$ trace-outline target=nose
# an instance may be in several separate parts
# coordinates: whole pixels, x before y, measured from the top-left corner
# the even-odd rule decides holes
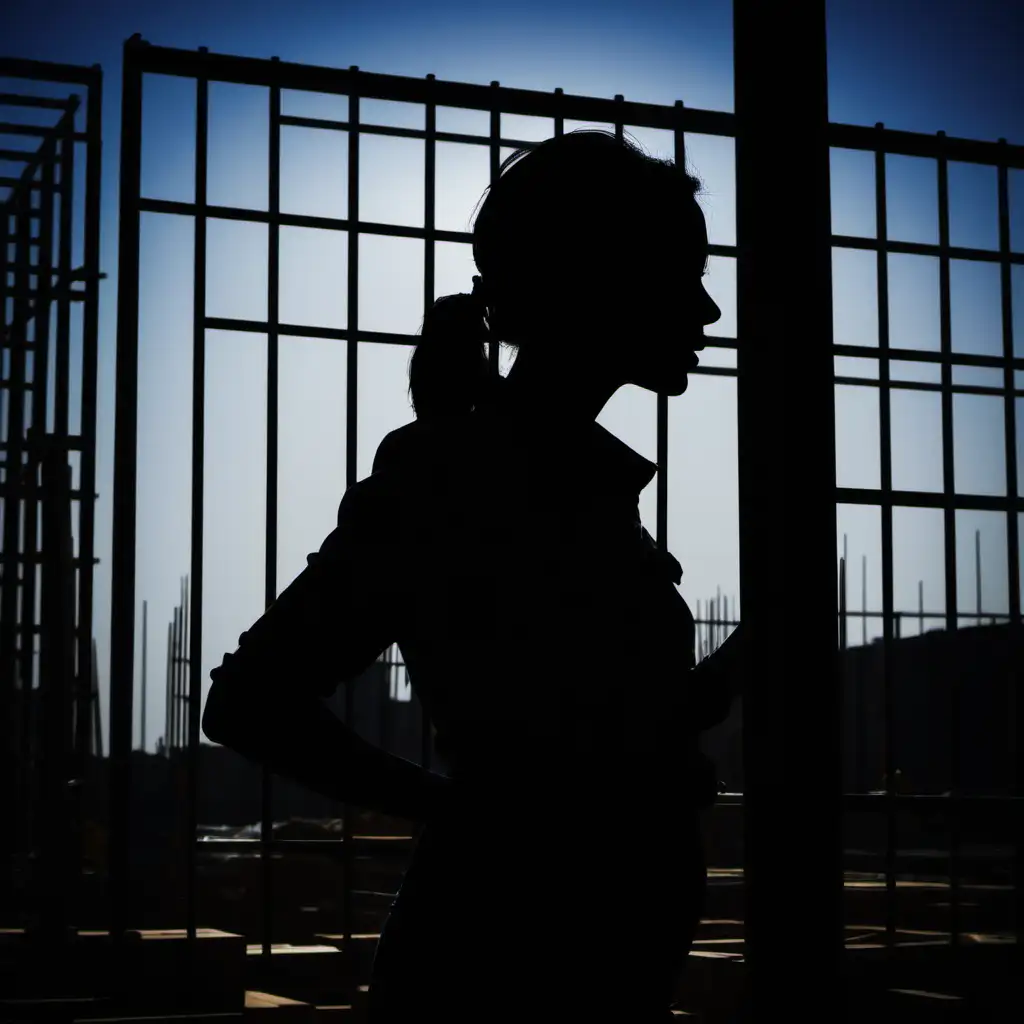
[[[705,289],[703,291],[705,302],[705,306],[702,318],[702,323],[706,326],[717,322],[722,316],[721,310]]]

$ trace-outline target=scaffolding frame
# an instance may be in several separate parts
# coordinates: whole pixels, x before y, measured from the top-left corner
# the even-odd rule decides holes
[[[75,916],[75,874],[80,865],[83,785],[88,756],[101,753],[92,631],[98,311],[101,163],[101,69],[2,57],[0,79],[69,86],[69,95],[57,99],[19,91],[0,94],[0,107],[20,109],[24,117],[0,120],[0,134],[24,137],[34,148],[3,148],[0,159],[21,169],[0,179],[6,194],[0,202],[0,328],[4,363],[1,383],[3,541],[0,555],[0,724],[3,728],[1,787],[14,821],[5,844],[16,892],[20,881],[29,885],[18,905],[30,928],[51,939],[66,936]],[[80,426],[72,430],[72,379],[81,380]],[[75,218],[83,221],[82,264],[73,267]],[[84,158],[84,199],[79,210],[74,187]],[[78,554],[74,555],[73,504],[77,502]],[[80,345],[81,365],[73,365],[73,344]],[[73,303],[82,307],[79,327],[72,314]],[[77,459],[78,483],[74,486],[73,460]]]

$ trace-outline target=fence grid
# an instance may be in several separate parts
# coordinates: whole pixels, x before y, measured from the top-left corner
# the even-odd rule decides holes
[[[195,304],[193,312],[192,558],[188,635],[187,731],[189,814],[187,933],[195,940],[195,818],[200,718],[203,585],[204,344],[208,329],[258,333],[269,338],[265,598],[268,605],[277,597],[276,562],[277,360],[282,336],[330,338],[348,344],[346,487],[356,481],[359,341],[410,345],[415,336],[359,329],[359,235],[414,238],[425,244],[423,292],[425,306],[434,301],[435,242],[471,242],[470,233],[440,230],[435,224],[436,146],[441,141],[488,147],[491,183],[497,179],[501,147],[531,148],[535,143],[501,136],[502,113],[550,117],[560,135],[566,118],[611,124],[620,138],[626,125],[672,130],[677,163],[684,161],[687,132],[737,138],[738,122],[734,114],[690,109],[680,101],[668,106],[506,88],[375,74],[357,68],[333,69],[152,46],[133,36],[125,45],[122,113],[116,447],[112,659],[112,755],[118,780],[112,788],[112,929],[117,936],[129,926],[130,911],[122,878],[128,862],[127,796],[134,661],[139,220],[142,213],[183,215],[195,219]],[[847,795],[844,806],[872,809],[886,821],[886,936],[891,947],[896,935],[897,814],[922,804],[895,792],[889,651],[900,638],[900,616],[927,614],[895,611],[893,599],[893,509],[899,507],[942,509],[945,529],[945,630],[958,630],[956,575],[956,511],[974,508],[1005,515],[1010,586],[1009,623],[1019,632],[1021,622],[1018,517],[1024,510],[1016,476],[1015,399],[1024,395],[1015,378],[1024,364],[1013,352],[1010,273],[1024,258],[1010,249],[1007,170],[1024,168],[1023,147],[909,133],[885,128],[827,124],[828,148],[862,150],[875,155],[877,238],[869,239],[829,234],[830,247],[875,251],[877,256],[878,338],[862,345],[831,344],[832,358],[866,357],[879,360],[877,380],[831,373],[833,385],[855,384],[879,388],[881,481],[878,488],[835,487],[835,503],[879,506],[882,524],[882,685],[885,698],[884,746],[887,783],[883,794]],[[208,83],[229,82],[269,88],[269,192],[266,212],[212,204],[207,200]],[[173,202],[144,197],[141,190],[142,83],[151,74],[176,75],[196,82],[196,162],[194,202]],[[328,328],[281,322],[278,283],[280,229],[289,225],[348,232],[348,327]],[[262,223],[270,230],[267,320],[210,317],[205,309],[206,231],[210,218]],[[280,138],[284,125],[348,134],[348,217],[298,216],[280,210]],[[422,229],[363,221],[359,217],[360,138],[369,134],[416,139],[425,143],[425,217]],[[953,394],[1001,395],[1005,403],[1006,496],[961,494],[955,491],[952,424]],[[897,388],[939,392],[943,411],[943,488],[935,492],[895,490],[892,481],[890,394]],[[888,311],[888,254],[928,255],[940,260],[942,341],[938,353],[903,348],[890,334]],[[1002,278],[1003,355],[989,356],[954,352],[950,334],[949,260],[998,262]],[[912,155],[935,160],[939,186],[940,242],[932,246],[888,239],[884,164],[888,155]],[[947,164],[952,160],[980,163],[998,168],[1000,235],[999,253],[949,245]],[[281,89],[305,90],[349,96],[349,116],[344,122],[281,115]],[[360,116],[360,98],[409,102],[425,107],[425,128],[412,129],[365,123]],[[945,805],[954,835],[950,853],[951,943],[959,942],[959,821],[965,801],[956,783]],[[435,119],[438,105],[485,111],[491,116],[488,135],[438,132]],[[708,629],[701,645],[712,651],[735,621],[715,598],[700,621]],[[272,836],[270,775],[263,772],[261,845],[265,883],[269,891]],[[1003,388],[954,384],[953,371],[958,365],[1002,369]],[[939,366],[938,385],[892,379],[894,359]],[[666,475],[658,474],[657,541],[664,548],[668,519]],[[657,406],[658,462],[667,466],[667,398],[659,396]],[[839,633],[845,646],[848,617],[860,614],[845,607],[846,559],[840,564]],[[712,244],[711,255],[745,260],[740,246]],[[693,372],[743,378],[742,367],[699,367]],[[951,770],[958,781],[962,757],[957,736],[950,735]],[[265,900],[264,956],[270,956],[271,898]],[[345,939],[351,939],[352,893],[345,888]],[[708,346],[740,351],[736,338],[714,338]],[[346,813],[343,857],[355,844]],[[422,756],[429,764],[430,732],[424,728]],[[490,346],[491,371],[498,373],[498,347]],[[345,696],[345,718],[352,719],[350,687]],[[750,295],[741,285],[737,302],[749,305]],[[1021,772],[1018,762],[1015,800],[1021,800]],[[1020,853],[1017,849],[1017,899],[1020,906]],[[953,702],[958,708],[962,692],[954,686]]]

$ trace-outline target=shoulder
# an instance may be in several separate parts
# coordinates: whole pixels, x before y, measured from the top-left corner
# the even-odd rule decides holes
[[[435,494],[450,495],[453,488],[458,489],[460,479],[478,476],[486,461],[477,422],[469,417],[450,417],[413,421],[391,431],[381,441],[374,456],[372,477],[382,477],[370,487],[381,492],[398,492],[408,498],[414,491],[418,497],[426,499]]]
[[[338,509],[336,542],[351,537],[372,545],[377,540],[396,539],[395,532],[402,526],[404,513],[416,506],[422,482],[434,461],[432,457],[439,448],[433,427],[420,421],[413,421],[387,433],[377,447],[370,474],[349,486],[345,491]]]
[[[387,433],[379,444],[373,462],[373,473],[398,470],[412,461],[418,451],[425,447],[429,430],[423,422],[415,420]]]

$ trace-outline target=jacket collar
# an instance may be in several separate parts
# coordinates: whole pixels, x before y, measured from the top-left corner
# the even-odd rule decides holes
[[[506,405],[499,385],[497,397],[486,409],[496,420],[494,425],[498,433],[522,444],[532,464],[553,477],[568,484],[582,484],[591,491],[624,495],[636,500],[658,471],[658,465],[644,457],[596,421],[577,423],[544,420],[532,415],[527,419]],[[494,439],[500,452],[502,442]]]

